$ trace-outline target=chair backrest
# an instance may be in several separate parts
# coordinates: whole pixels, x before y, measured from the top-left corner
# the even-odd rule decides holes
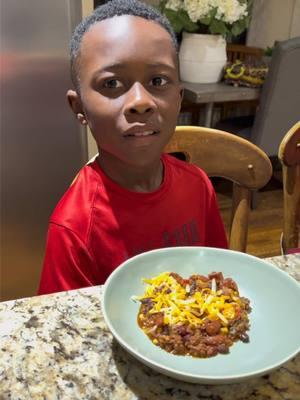
[[[299,77],[300,61],[300,37],[296,37],[285,41],[275,43],[273,53],[269,67],[269,71],[263,86],[259,105],[251,134],[251,141],[265,151],[269,156],[273,156],[277,155],[279,145],[285,132],[300,119],[300,81]]]
[[[278,150],[278,157],[281,161],[283,173],[283,198],[284,202],[283,211],[283,231],[281,244],[283,253],[287,253],[289,249],[299,248],[300,245],[299,240],[300,230],[299,226],[300,222],[300,121],[298,121],[284,136]]]
[[[187,161],[200,167],[211,177],[223,177],[233,182],[233,193],[231,219],[229,238],[229,245],[230,249],[245,252],[246,250],[248,227],[248,220],[250,209],[250,198],[251,190],[257,190],[267,184],[271,177],[272,173],[272,165],[267,155],[254,144],[244,139],[230,133],[210,128],[194,126],[177,126],[175,133],[165,149],[166,153],[184,153]]]
[[[256,47],[252,47],[244,45],[234,44],[227,44],[226,50],[227,54],[227,59],[228,61],[233,62],[237,60],[242,61],[254,61],[261,60],[264,54],[264,49]]]

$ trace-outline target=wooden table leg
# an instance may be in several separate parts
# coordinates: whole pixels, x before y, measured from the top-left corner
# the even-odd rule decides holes
[[[204,126],[209,127],[211,127],[212,123],[213,105],[215,104],[212,102],[205,104],[205,119]]]

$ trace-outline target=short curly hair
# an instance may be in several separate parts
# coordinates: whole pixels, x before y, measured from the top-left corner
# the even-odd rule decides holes
[[[93,13],[82,20],[75,29],[71,39],[70,46],[71,70],[71,79],[77,91],[80,91],[78,68],[78,61],[80,54],[80,47],[84,34],[89,30],[91,26],[98,22],[117,16],[128,15],[137,16],[157,23],[165,29],[169,33],[177,55],[178,53],[178,44],[175,32],[172,27],[167,18],[162,15],[157,9],[149,5],[136,0],[112,0],[102,5],[98,6],[93,12]]]

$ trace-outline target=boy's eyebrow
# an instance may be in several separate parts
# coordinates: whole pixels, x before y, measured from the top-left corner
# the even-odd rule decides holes
[[[118,70],[122,69],[123,70],[127,68],[127,65],[123,63],[114,63],[112,64],[104,65],[104,66],[96,70],[93,75],[95,76],[102,72],[110,71],[114,70]],[[172,70],[176,70],[176,65],[165,63],[158,62],[156,63],[151,63],[147,64],[147,67],[154,68],[160,68],[158,67],[166,68]]]

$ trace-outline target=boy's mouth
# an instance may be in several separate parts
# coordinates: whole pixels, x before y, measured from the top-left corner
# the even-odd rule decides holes
[[[130,132],[126,134],[125,133],[125,137],[143,137],[148,136],[155,135],[159,133],[160,132],[152,130],[148,130],[146,131],[140,131],[134,132]]]

